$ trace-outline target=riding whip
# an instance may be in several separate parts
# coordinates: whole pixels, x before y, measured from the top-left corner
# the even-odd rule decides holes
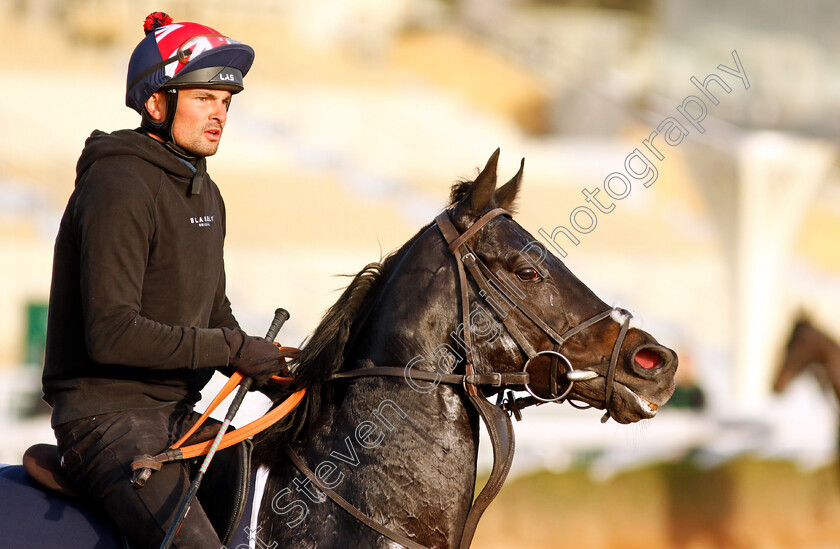
[[[239,408],[253,381],[251,377],[246,377],[242,381],[219,430],[197,474],[191,484],[181,503],[162,543],[159,549],[169,549],[175,538],[197,493],[204,475],[223,437]],[[273,342],[282,326],[290,317],[289,312],[282,308],[277,308],[274,317],[265,337],[266,341]]]

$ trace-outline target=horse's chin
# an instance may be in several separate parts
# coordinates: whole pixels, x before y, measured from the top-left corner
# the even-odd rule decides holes
[[[615,383],[614,393],[610,405],[610,415],[616,422],[625,424],[653,418],[657,413],[659,405],[649,400],[621,383]]]
[[[615,382],[609,405],[609,417],[621,424],[628,424],[655,417],[660,405],[641,395],[629,387],[619,382]],[[581,394],[573,393],[571,399],[582,401],[599,409],[604,409],[604,378],[596,378],[584,383],[598,386],[596,392],[601,394],[597,397],[588,392]]]

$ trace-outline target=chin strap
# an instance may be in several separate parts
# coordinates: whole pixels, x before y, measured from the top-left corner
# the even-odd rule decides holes
[[[197,157],[192,155],[175,143],[172,131],[179,96],[177,88],[167,88],[165,92],[166,106],[166,118],[161,122],[155,121],[144,106],[141,115],[141,129],[161,141],[165,148],[171,152],[193,172],[190,189],[190,195],[199,195],[207,177],[205,163],[203,157]]]
[[[164,120],[160,122],[155,121],[144,106],[141,112],[141,126],[145,131],[158,137],[165,143],[172,143],[174,146],[174,140],[172,136],[172,128],[177,107],[178,101],[178,90],[175,88],[169,88],[164,91],[166,110],[166,116]]]

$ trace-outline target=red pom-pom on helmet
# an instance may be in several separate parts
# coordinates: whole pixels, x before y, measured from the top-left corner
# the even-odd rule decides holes
[[[146,35],[163,26],[169,25],[173,22],[172,18],[164,12],[158,11],[150,14],[145,19],[143,27]]]

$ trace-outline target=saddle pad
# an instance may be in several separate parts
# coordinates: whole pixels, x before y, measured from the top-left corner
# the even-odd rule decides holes
[[[47,491],[35,485],[20,465],[0,465],[0,548],[29,549],[54,549],[61,548],[86,549],[123,549],[110,521],[106,517],[77,500],[66,498],[53,492]],[[261,468],[259,476],[255,470],[251,474],[251,490],[239,525],[228,548],[233,549],[255,549],[255,536],[249,536],[249,532],[256,531],[259,506],[267,473],[267,469]]]
[[[102,515],[85,507],[76,501],[42,490],[33,483],[20,465],[0,466],[0,541],[2,547],[18,549],[53,549],[58,548],[89,549],[122,549],[113,531],[111,523]]]

